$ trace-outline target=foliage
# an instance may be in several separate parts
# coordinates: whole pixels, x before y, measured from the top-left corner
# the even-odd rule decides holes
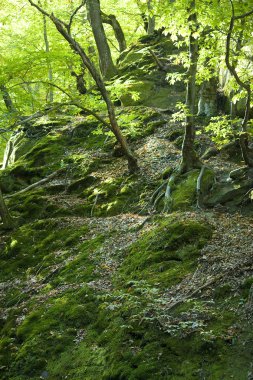
[[[232,121],[230,117],[225,115],[225,116],[212,117],[209,123],[205,128],[205,130],[211,134],[211,137],[214,142],[219,146],[221,146],[228,143],[238,137],[240,128],[240,119],[233,119]]]

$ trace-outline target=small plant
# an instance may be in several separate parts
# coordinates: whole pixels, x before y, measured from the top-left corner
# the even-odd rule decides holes
[[[225,115],[223,116],[212,117],[210,122],[206,128],[205,126],[205,130],[210,133],[212,140],[219,146],[221,146],[235,139],[239,134],[240,123],[240,119],[238,118],[231,120],[229,116]]]

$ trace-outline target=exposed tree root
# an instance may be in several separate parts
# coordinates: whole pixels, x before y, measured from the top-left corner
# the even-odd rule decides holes
[[[99,193],[97,194],[96,195],[93,206],[92,207],[90,215],[92,218],[94,210],[96,206],[98,199]]]
[[[164,207],[163,212],[165,213],[169,212],[172,205],[172,196],[171,198],[172,185],[173,185],[175,180],[175,176],[173,175],[169,178],[166,189],[164,196]]]
[[[204,164],[201,168],[201,169],[200,173],[197,179],[196,194],[197,192],[197,207],[198,209],[202,209],[203,207],[203,198],[202,185],[202,181],[205,169],[206,169],[206,166]]]

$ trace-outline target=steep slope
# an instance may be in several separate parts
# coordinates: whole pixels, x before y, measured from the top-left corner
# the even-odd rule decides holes
[[[203,159],[207,169],[203,178],[204,198],[200,209],[195,185],[201,171],[193,171],[183,176],[177,176],[173,170],[179,165],[183,126],[171,117],[169,110],[139,105],[116,108],[118,118],[138,157],[141,172],[130,176],[127,171],[127,164],[110,133],[90,117],[58,115],[42,118],[30,126],[20,130],[12,139],[12,149],[8,155],[9,164],[0,174],[0,179],[8,205],[17,225],[14,232],[0,231],[0,285],[1,311],[0,378],[4,380],[51,379],[91,380],[96,379],[113,380],[158,379],[213,380],[230,379],[250,380],[252,376],[252,323],[253,293],[252,204],[249,196],[252,185],[251,173],[241,169],[230,176],[231,171],[240,169],[241,162],[223,151],[216,156]],[[209,139],[199,134],[196,145],[200,155],[212,144]],[[171,189],[171,198],[166,203],[165,191],[169,181]],[[139,61],[135,76],[143,67]],[[45,183],[38,182],[49,176]]]
[[[177,163],[179,159],[178,151],[164,136],[166,125],[147,131],[144,123],[141,132],[145,135],[134,142],[142,169],[138,176],[127,176],[125,159],[112,157],[104,142],[105,136],[88,134],[89,123],[86,128],[72,125],[59,126],[35,141],[35,146],[1,174],[14,191],[60,167],[64,159],[68,163],[56,178],[42,186],[9,198],[9,205],[19,224],[15,232],[2,235],[1,269],[2,323],[1,356],[2,379],[48,379],[168,379],[223,378],[246,379],[250,370],[252,333],[250,327],[253,274],[252,269],[252,221],[251,217],[229,216],[210,211],[196,212],[194,199],[191,194],[182,207],[190,210],[158,215],[151,215],[148,203],[166,168]],[[76,129],[86,132],[85,142],[82,136],[75,137]],[[163,115],[155,113],[161,124],[166,123]],[[106,143],[113,148],[109,139]]]

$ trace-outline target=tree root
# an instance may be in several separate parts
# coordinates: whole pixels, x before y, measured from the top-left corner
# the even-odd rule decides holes
[[[98,199],[99,194],[100,193],[96,194],[93,206],[92,207],[90,215],[92,218],[94,210],[96,206]]]
[[[203,207],[203,201],[202,182],[203,177],[206,167],[204,164],[201,168],[200,174],[199,175],[197,179],[196,191],[197,195],[197,208],[201,210]]]
[[[172,205],[172,199],[171,195],[172,189],[172,185],[173,185],[175,180],[175,176],[173,175],[169,178],[166,189],[164,196],[165,197],[164,202],[164,206],[163,213],[167,213],[169,212]]]

